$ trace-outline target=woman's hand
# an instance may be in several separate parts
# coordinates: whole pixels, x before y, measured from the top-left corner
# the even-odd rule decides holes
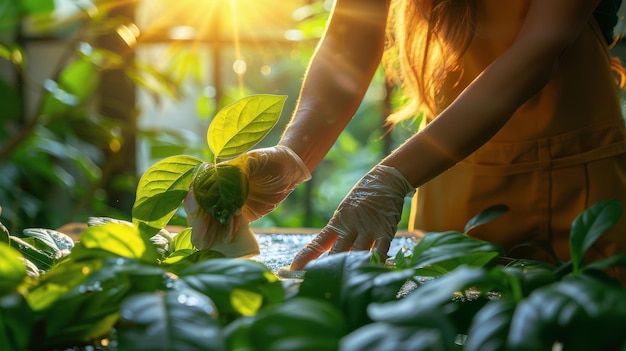
[[[241,169],[248,179],[248,195],[242,208],[225,224],[221,223],[202,208],[195,197],[193,189],[189,191],[185,199],[184,204],[188,225],[192,227],[192,242],[197,248],[204,249],[213,248],[217,245],[240,245],[247,255],[253,253],[258,253],[258,246],[253,245],[252,233],[249,229],[248,223],[260,218],[275,209],[294,189],[297,185],[310,178],[310,172],[295,153],[287,147],[279,145],[250,151],[226,163]],[[245,245],[235,244],[243,240]]]
[[[382,257],[385,257],[389,249],[390,243],[397,231],[397,225],[401,217],[405,197],[410,195],[416,190],[397,169],[383,165],[377,165],[357,183],[341,203],[330,221],[314,239],[297,254],[291,265],[291,270],[300,270],[309,262],[330,248],[330,253],[336,253],[352,249],[359,250],[369,250],[374,247]]]
[[[273,210],[301,183],[311,178],[311,174],[298,155],[288,147],[281,145],[271,147],[252,150],[237,158],[227,163],[240,167],[247,176],[249,185],[249,192],[243,208],[243,215],[250,222],[259,219]]]

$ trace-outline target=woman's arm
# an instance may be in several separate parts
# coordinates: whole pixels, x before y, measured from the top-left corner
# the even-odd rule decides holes
[[[533,0],[523,26],[515,42],[471,83],[456,100],[422,131],[412,137],[365,176],[342,201],[333,217],[320,233],[297,254],[291,265],[291,269],[298,270],[327,250],[332,253],[355,249],[366,249],[375,244],[376,249],[382,256],[388,252],[390,242],[395,234],[405,196],[410,193],[411,187],[418,187],[464,158],[490,139],[510,118],[517,109],[545,86],[558,66],[562,54],[577,37],[588,20],[599,0]]]
[[[518,108],[547,84],[558,65],[562,54],[577,37],[590,17],[600,0],[533,0],[521,30],[513,45],[491,64],[461,93],[455,101],[421,132],[415,135],[381,163],[399,170],[414,186],[418,187],[447,169],[470,154],[491,138],[510,118]]]
[[[295,113],[279,144],[287,146],[296,152],[310,170],[314,169],[325,156],[358,108],[376,70],[380,62],[384,47],[385,27],[390,0],[337,0],[325,33],[306,73]]]

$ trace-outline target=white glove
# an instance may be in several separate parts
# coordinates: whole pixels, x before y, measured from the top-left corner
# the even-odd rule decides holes
[[[222,252],[228,257],[240,257],[259,253],[259,248],[253,233],[249,228],[249,222],[260,218],[275,209],[294,189],[297,185],[311,178],[310,172],[296,153],[286,146],[277,146],[252,150],[236,158],[225,163],[238,167],[244,171],[248,180],[248,196],[241,211],[235,214],[228,223],[224,225],[207,213],[197,202],[193,190],[189,191],[184,201],[184,208],[187,215],[187,224],[192,227],[192,243],[199,249],[212,249]]]
[[[397,232],[397,225],[401,217],[405,197],[413,194],[416,188],[395,168],[383,165],[377,165],[356,184],[340,204],[333,217],[322,231],[296,255],[291,265],[291,270],[300,270],[310,261],[318,257],[329,248],[331,254],[352,249],[359,250],[369,250],[374,247],[382,257],[386,257],[392,240]]]
[[[243,209],[243,215],[250,222],[259,219],[273,210],[301,183],[311,178],[311,174],[298,155],[291,148],[281,145],[271,147],[252,150],[239,157],[226,162],[239,167],[247,174],[249,185],[249,193]]]

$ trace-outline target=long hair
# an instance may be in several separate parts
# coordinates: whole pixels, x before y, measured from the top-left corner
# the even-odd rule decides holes
[[[444,86],[454,85],[463,74],[460,62],[462,55],[467,49],[473,37],[476,13],[476,0],[393,0],[388,31],[388,44],[384,59],[385,70],[388,78],[401,87],[404,95],[404,106],[386,119],[389,124],[394,125],[401,121],[421,113],[432,116],[441,110],[442,98],[441,91]]]

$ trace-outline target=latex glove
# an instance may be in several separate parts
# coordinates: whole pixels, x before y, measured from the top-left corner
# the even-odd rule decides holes
[[[249,228],[249,222],[260,218],[275,209],[294,189],[297,185],[311,177],[310,172],[296,153],[286,146],[277,146],[252,150],[232,160],[225,162],[241,169],[246,173],[248,181],[248,196],[240,213],[235,214],[226,226],[222,224],[202,209],[195,198],[193,190],[189,191],[184,201],[184,208],[187,215],[188,225],[192,227],[192,243],[199,249],[213,249],[221,252],[230,257],[240,257],[259,253],[258,242]]]
[[[279,145],[271,147],[258,149],[249,151],[241,156],[226,162],[239,167],[244,170],[247,175],[249,184],[249,193],[243,209],[243,215],[250,222],[259,219],[273,210],[301,183],[311,178],[310,172],[298,155],[286,146]]]
[[[357,183],[342,201],[329,222],[316,237],[301,250],[295,257],[291,265],[290,270],[300,270],[310,261],[318,257],[330,248],[330,254],[350,250],[369,250],[374,247],[382,257],[386,257],[392,240],[397,231],[397,225],[401,217],[405,197],[414,193],[415,189],[405,177],[395,168],[383,165],[377,165]]]

